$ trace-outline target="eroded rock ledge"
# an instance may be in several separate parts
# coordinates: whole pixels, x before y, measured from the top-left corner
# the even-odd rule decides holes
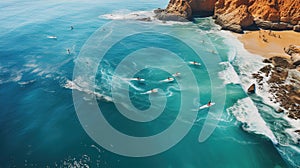
[[[296,56],[300,54],[300,46],[290,45],[289,48],[285,49],[285,52],[291,56],[290,58],[284,58],[275,56],[269,59],[265,59],[264,62],[269,64],[259,70],[259,72],[253,74],[253,76],[256,80],[258,84],[258,89],[263,89],[266,83],[270,88],[269,92],[273,95],[270,99],[272,102],[280,104],[281,108],[276,111],[281,112],[286,111],[289,117],[295,119],[300,119],[300,73],[299,60],[295,59]]]
[[[173,20],[182,21],[191,20],[195,16],[213,16],[217,24],[221,25],[223,29],[227,29],[235,32],[242,33],[246,29],[251,29],[259,27],[264,29],[281,30],[292,30],[300,32],[300,0],[170,0],[170,1],[166,9],[156,11],[157,17],[162,20]]]

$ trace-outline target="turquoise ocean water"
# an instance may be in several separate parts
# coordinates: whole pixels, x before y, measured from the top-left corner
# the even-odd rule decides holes
[[[211,18],[198,18],[192,23],[180,23],[155,21],[148,23],[134,20],[140,17],[153,17],[152,9],[167,6],[167,1],[152,0],[148,1],[116,0],[106,2],[100,1],[44,1],[18,1],[0,2],[0,145],[0,167],[150,167],[231,167],[299,167],[300,153],[299,145],[291,133],[293,121],[285,120],[282,115],[275,113],[274,108],[265,104],[264,97],[255,95],[248,97],[244,90],[251,80],[247,80],[251,71],[261,67],[261,59],[246,52],[235,38],[227,32],[219,31],[219,27],[214,24]],[[97,144],[84,130],[76,113],[72,96],[72,89],[76,92],[83,92],[98,96],[97,103],[106,119],[116,129],[128,135],[140,137],[158,134],[170,126],[175,120],[192,125],[191,129],[180,142],[168,150],[153,156],[145,157],[128,157],[113,153]],[[150,103],[149,94],[143,94],[155,87],[161,90],[155,95],[158,100],[163,92],[166,97],[166,107],[158,118],[150,122],[138,123],[127,119],[119,113],[112,100],[113,85],[120,90],[129,88],[129,96],[133,106],[121,102],[126,98],[124,94],[117,94],[121,106],[130,111],[132,107],[143,111],[153,106],[154,110],[160,107]],[[94,91],[89,90],[91,82],[87,76],[74,76],[73,69],[79,61],[83,62],[80,67],[83,72],[88,71],[92,65],[98,65],[92,60],[100,54],[88,51],[94,47],[106,48],[110,37],[118,37],[141,27],[151,27],[151,31],[129,35],[114,43],[110,50],[106,50],[102,60],[97,67],[97,71],[93,87]],[[220,119],[208,109],[200,110],[186,109],[183,118],[176,118],[182,104],[189,104],[197,108],[211,100],[219,103],[224,96],[224,106],[215,105],[212,109],[221,114]],[[199,143],[198,138],[208,116],[220,121],[212,134],[206,141]],[[126,82],[128,72],[141,63],[149,63],[147,67],[133,75],[145,78],[146,82],[141,83],[136,81]],[[133,52],[139,59],[132,59],[118,75],[114,74],[122,60]],[[160,81],[176,72],[180,72],[181,76],[171,83],[165,83]],[[193,52],[189,46],[176,37],[181,37],[191,43],[200,54]],[[180,56],[184,64],[174,63],[173,54]],[[187,64],[190,60],[202,63],[200,67]],[[196,82],[191,82],[189,76],[185,76],[191,70]],[[195,121],[187,119],[191,113],[196,113]],[[163,50],[142,50],[149,47],[167,49]],[[91,101],[87,96],[80,101],[90,103]],[[100,41],[88,41],[91,36]],[[150,64],[158,64],[154,69]],[[220,62],[213,62],[217,57]],[[168,31],[168,35],[160,33]],[[189,98],[183,97],[182,92]],[[199,95],[195,92],[199,88]],[[167,68],[169,72],[161,69]],[[213,86],[212,79],[216,82]],[[104,44],[101,40],[106,40]]]

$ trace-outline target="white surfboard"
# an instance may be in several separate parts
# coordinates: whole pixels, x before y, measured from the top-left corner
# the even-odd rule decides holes
[[[134,81],[145,82],[145,79],[139,78],[140,79],[136,78],[131,78],[130,80]]]
[[[203,106],[199,107],[199,110],[211,107],[212,106],[216,104],[214,103],[213,101],[209,107],[206,103],[206,105],[201,105]]]
[[[190,60],[189,64],[197,66],[200,66],[201,64],[197,62],[191,61]]]
[[[57,39],[57,37],[56,36],[52,36],[48,35],[47,38],[52,39]]]
[[[154,89],[152,89],[146,92],[140,94],[148,94],[157,93],[158,91],[158,89],[156,88]]]
[[[166,83],[174,81],[174,78],[168,78],[160,81],[161,82],[165,82]]]

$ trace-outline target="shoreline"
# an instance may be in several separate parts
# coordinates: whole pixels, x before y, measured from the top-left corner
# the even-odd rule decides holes
[[[276,109],[278,113],[285,113],[289,118],[297,120],[300,119],[300,98],[299,94],[300,90],[300,80],[299,76],[300,72],[300,67],[295,64],[293,66],[292,55],[286,51],[288,51],[291,49],[291,45],[300,46],[300,33],[295,32],[291,31],[280,31],[261,30],[257,31],[249,31],[244,34],[238,34],[232,33],[242,44],[245,50],[252,54],[260,56],[265,59],[262,62],[266,64],[260,70],[252,72],[252,77],[256,81],[252,84],[256,86],[257,93],[262,89],[270,88],[265,90],[271,94],[270,101],[278,105]]]
[[[238,38],[239,41],[243,44],[245,49],[251,53],[254,54],[259,55],[265,58],[270,58],[276,56],[278,56],[286,58],[290,58],[290,55],[286,54],[284,50],[284,49],[289,47],[289,45],[296,45],[300,46],[300,33],[299,33],[292,31],[277,31],[263,30],[260,30],[256,31],[248,31],[244,33],[246,34],[238,34],[234,33]]]

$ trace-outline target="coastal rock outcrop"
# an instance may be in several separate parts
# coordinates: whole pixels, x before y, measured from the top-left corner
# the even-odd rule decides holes
[[[257,26],[265,29],[280,30],[292,30],[300,32],[300,0],[170,0],[170,1],[167,7],[162,13],[162,15],[158,15],[158,18],[165,20],[169,19],[174,20],[176,15],[189,20],[194,16],[210,16],[214,15],[217,24],[221,25],[223,29],[227,29],[236,32],[241,33],[244,29],[248,29]]]
[[[158,19],[166,21],[187,21],[192,18],[192,9],[188,1],[184,0],[170,0],[170,1],[166,9],[158,9],[154,11],[155,14]]]
[[[293,27],[293,30],[296,32],[300,32],[300,25],[297,25]]]
[[[255,84],[253,84],[248,88],[247,92],[250,94],[254,94],[255,92],[256,87]]]
[[[248,8],[248,4],[247,0],[230,0],[232,1],[226,0],[219,0],[216,2],[215,9],[215,14],[214,18],[216,19],[216,23],[220,25],[224,29],[226,29],[239,33],[243,32],[243,28],[250,27],[253,23],[253,16],[249,13]]]
[[[291,58],[285,58],[276,56],[269,59],[263,61],[263,62],[269,64],[264,67],[260,69],[258,73],[253,74],[253,76],[256,80],[261,90],[265,84],[263,79],[266,79],[267,83],[270,88],[268,91],[272,94],[271,100],[275,103],[279,103],[281,107],[278,112],[286,111],[289,117],[295,119],[300,119],[300,72],[296,69],[297,67],[293,61],[292,56],[300,53],[300,47],[294,45],[290,45],[289,48],[285,49],[285,52],[291,56]]]
[[[291,61],[292,61],[294,66],[299,66],[300,64],[300,46],[292,45],[290,45],[289,48],[285,49],[285,52],[291,56]]]
[[[166,9],[160,10],[162,9],[155,10],[156,16],[158,19],[166,21],[186,21],[192,19],[193,16],[209,16],[213,15],[216,0],[170,0],[170,1]]]

